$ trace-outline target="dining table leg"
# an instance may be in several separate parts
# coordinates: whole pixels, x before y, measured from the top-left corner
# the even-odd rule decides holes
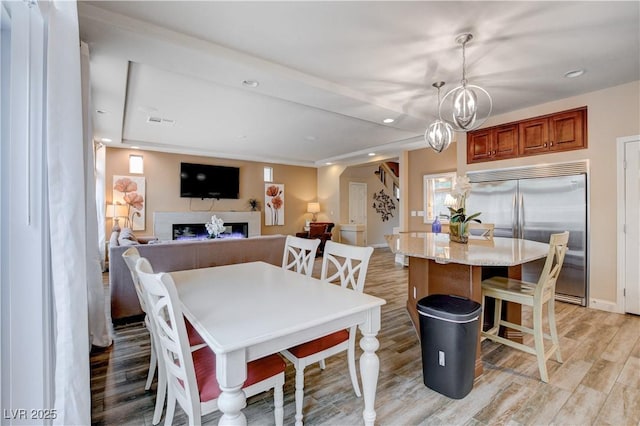
[[[375,400],[378,376],[379,374],[379,359],[375,352],[379,347],[379,342],[376,336],[380,328],[380,306],[368,310],[367,320],[359,326],[363,336],[360,341],[360,346],[363,350],[360,360],[360,370],[363,389],[364,405],[363,417],[365,425],[374,425],[376,417],[375,406]]]
[[[216,373],[219,386],[222,392],[218,398],[218,407],[222,414],[218,424],[221,425],[247,426],[247,421],[242,409],[246,407],[246,397],[242,387],[247,377],[246,355],[244,350],[240,350],[222,354],[216,354]]]

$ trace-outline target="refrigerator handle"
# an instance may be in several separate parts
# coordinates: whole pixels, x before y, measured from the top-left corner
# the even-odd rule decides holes
[[[524,237],[524,209],[523,196],[522,192],[519,196],[519,205],[518,209],[519,215],[518,225],[519,235],[520,233],[519,238],[523,239]]]
[[[519,229],[518,226],[518,211],[516,201],[517,193],[514,193],[512,199],[512,217],[513,231],[512,237],[514,238],[518,238]]]

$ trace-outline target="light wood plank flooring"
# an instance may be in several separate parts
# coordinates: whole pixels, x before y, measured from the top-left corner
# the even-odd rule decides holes
[[[388,300],[382,311],[382,329],[379,335],[380,373],[376,399],[377,425],[491,425],[504,424],[640,425],[640,317],[608,313],[563,303],[555,304],[564,364],[548,361],[550,384],[540,382],[534,356],[487,341],[481,346],[485,373],[476,381],[470,394],[462,400],[452,400],[429,389],[423,385],[420,345],[405,308],[407,288],[407,269],[395,264],[393,255],[386,249],[375,249],[364,291]],[[144,390],[149,357],[149,337],[141,322],[116,327],[114,344],[106,349],[93,349],[91,360],[92,423],[98,425],[150,425],[155,401],[155,381],[150,391]],[[346,363],[346,353],[327,359],[327,368],[322,372],[317,365],[306,368],[304,414],[307,425],[347,425],[362,424],[363,401],[353,393]],[[273,425],[272,392],[249,398],[245,413],[250,424]],[[289,364],[286,372],[285,395],[285,424],[294,424],[294,368]],[[203,424],[217,424],[219,412],[203,417]],[[187,418],[178,407],[174,424],[184,424]],[[531,324],[530,313],[524,312],[522,321]],[[318,276],[320,263],[317,259],[314,276]]]

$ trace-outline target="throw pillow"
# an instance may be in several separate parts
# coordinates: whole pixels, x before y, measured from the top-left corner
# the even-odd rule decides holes
[[[326,231],[327,226],[325,224],[321,224],[311,223],[309,227],[309,238],[312,239],[319,238],[323,236],[323,235]]]
[[[124,246],[138,244],[138,240],[137,239],[130,228],[123,228],[120,233],[120,235],[118,239],[119,245]]]

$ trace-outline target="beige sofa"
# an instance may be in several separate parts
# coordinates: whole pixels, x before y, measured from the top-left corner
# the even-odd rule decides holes
[[[280,266],[282,262],[286,236],[281,235],[255,237],[243,239],[221,239],[198,241],[180,241],[151,244],[138,244],[134,245],[139,251],[141,256],[147,258],[156,272],[165,272],[256,261],[262,261]],[[125,246],[109,246],[109,278],[111,305],[111,314],[113,322],[124,322],[128,319],[142,314],[131,276],[122,255],[131,245]]]

